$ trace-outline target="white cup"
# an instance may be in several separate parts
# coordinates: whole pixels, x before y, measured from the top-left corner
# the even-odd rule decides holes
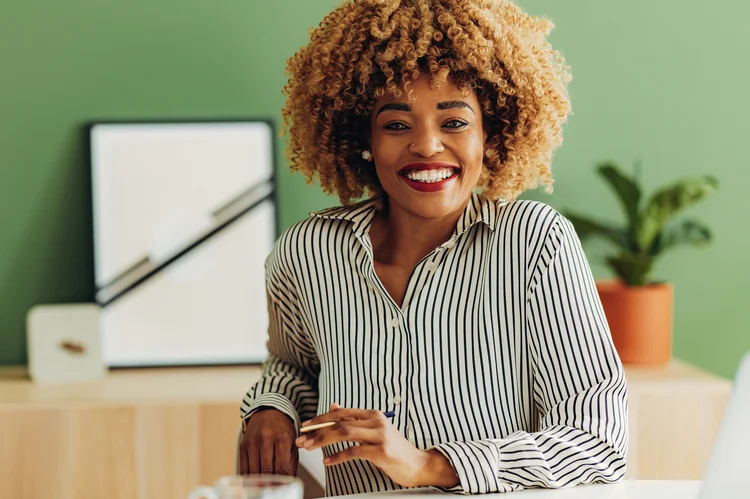
[[[301,480],[295,477],[279,475],[261,475],[232,476],[221,477],[215,482],[214,487],[202,486],[195,489],[189,494],[188,499],[303,499],[303,484]]]

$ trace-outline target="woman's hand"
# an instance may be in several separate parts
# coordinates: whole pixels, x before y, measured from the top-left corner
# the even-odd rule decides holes
[[[259,473],[296,476],[298,460],[298,449],[293,445],[296,432],[293,421],[286,415],[278,410],[269,408],[260,410],[252,415],[247,423],[239,451],[240,474]]]
[[[331,404],[329,412],[304,423],[303,426],[331,422],[336,422],[335,426],[319,429],[310,434],[299,437],[296,441],[297,446],[310,450],[341,442],[351,442],[358,444],[325,458],[324,463],[329,466],[356,459],[368,460],[386,474],[395,482],[404,487],[431,486],[451,487],[458,484],[458,479],[448,459],[435,450],[425,451],[419,450],[402,435],[380,411],[342,408],[335,404]]]

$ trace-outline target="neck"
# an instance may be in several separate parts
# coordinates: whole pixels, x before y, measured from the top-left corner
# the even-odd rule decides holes
[[[457,211],[440,218],[424,218],[407,211],[395,204],[391,204],[384,210],[378,213],[373,221],[370,232],[375,260],[392,265],[408,267],[413,267],[424,257],[450,238],[454,231],[457,223],[469,201],[468,199]]]

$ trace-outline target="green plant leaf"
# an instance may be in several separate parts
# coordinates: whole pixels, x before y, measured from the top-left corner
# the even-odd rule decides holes
[[[635,238],[639,248],[644,251],[648,251],[653,245],[667,221],[680,211],[714,193],[718,188],[718,181],[712,176],[702,176],[695,178],[687,179],[665,188],[655,193],[646,205],[640,217]]]
[[[693,220],[685,220],[680,222],[667,225],[661,233],[657,237],[649,253],[653,256],[657,256],[661,253],[676,246],[686,244],[698,247],[706,246],[712,240],[712,234],[709,228],[700,222]]]
[[[621,280],[629,286],[643,286],[649,283],[649,275],[653,266],[653,257],[643,254],[636,254],[628,252],[623,252],[616,256],[610,257],[606,260]]]
[[[635,229],[638,219],[639,206],[641,195],[640,189],[634,179],[629,178],[619,170],[616,165],[609,163],[605,163],[598,166],[598,173],[606,180],[617,195],[621,203],[627,217],[631,233],[635,233]]]
[[[578,235],[582,240],[592,236],[598,236],[603,237],[618,246],[624,249],[630,249],[631,243],[629,234],[623,229],[608,226],[604,224],[567,211],[564,215],[573,225]]]

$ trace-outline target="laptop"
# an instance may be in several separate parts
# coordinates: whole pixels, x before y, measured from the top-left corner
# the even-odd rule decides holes
[[[750,352],[748,352],[741,361],[734,381],[733,392],[724,414],[704,475],[698,499],[750,499]]]

